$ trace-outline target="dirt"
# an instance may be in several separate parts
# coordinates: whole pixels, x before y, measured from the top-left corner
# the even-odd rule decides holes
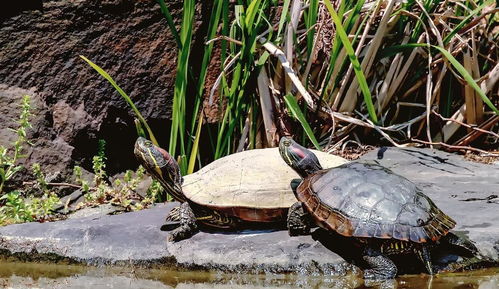
[[[482,163],[487,164],[499,163],[499,152],[497,156],[490,156],[483,155],[473,152],[467,152],[464,156],[465,159],[470,161]]]

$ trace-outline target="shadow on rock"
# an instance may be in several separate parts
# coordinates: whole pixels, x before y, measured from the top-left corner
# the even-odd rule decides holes
[[[483,256],[478,252],[473,254],[459,246],[454,246],[443,240],[445,242],[440,242],[431,248],[432,263],[436,273],[445,272],[456,272],[493,267],[499,264],[489,258]],[[362,244],[356,242],[354,238],[344,236],[319,228],[312,233],[313,239],[319,242],[328,249],[340,256],[348,262],[357,266],[364,270],[367,266],[362,257],[362,253],[364,248]],[[397,266],[398,270],[398,274],[416,274],[425,273],[426,271],[421,261],[417,258],[415,254],[402,254],[398,255],[390,255],[389,257]],[[463,232],[453,232],[463,238],[467,239]]]
[[[203,223],[198,224],[200,231],[210,233],[214,233],[228,235],[237,235],[265,233],[279,231],[283,230],[287,230],[285,223],[281,222],[277,223],[249,223],[239,226],[239,229],[234,230],[220,229],[209,226],[202,224]],[[166,221],[161,227],[161,231],[171,231],[175,229],[180,226],[180,222],[172,221]]]

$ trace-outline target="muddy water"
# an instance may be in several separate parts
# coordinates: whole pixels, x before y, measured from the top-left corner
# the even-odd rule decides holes
[[[147,288],[161,289],[166,288],[194,288],[198,289],[213,288],[255,289],[260,288],[349,288],[353,289],[362,288],[446,289],[454,288],[463,289],[467,288],[494,289],[499,289],[499,268],[473,271],[464,273],[442,274],[431,277],[424,275],[406,275],[393,280],[380,283],[367,283],[353,275],[340,277],[326,276],[272,275],[223,274],[208,272],[188,272],[171,270],[119,268],[101,268],[67,265],[32,264],[5,262],[0,262],[0,288],[48,288],[52,289],[65,288],[91,289],[110,288],[130,289]]]

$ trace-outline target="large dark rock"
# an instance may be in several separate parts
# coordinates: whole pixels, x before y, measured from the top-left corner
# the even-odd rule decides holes
[[[32,128],[28,129],[28,133],[30,144],[25,143],[21,152],[24,157],[20,159],[26,168],[14,175],[14,180],[20,181],[32,178],[29,173],[29,168],[35,163],[41,163],[50,180],[56,180],[65,174],[68,174],[68,170],[74,162],[71,158],[74,148],[61,138],[56,135],[50,128],[53,122],[49,109],[33,88],[29,90],[11,86],[0,84],[0,144],[10,148],[17,139],[17,133],[12,129],[17,129],[19,120],[20,106],[24,95],[30,95],[31,113],[30,121]],[[10,182],[6,185],[19,187],[21,184],[18,182]]]
[[[16,257],[22,260],[69,260],[92,264],[139,264],[149,266],[176,266],[194,269],[216,269],[226,271],[269,272],[287,272],[341,274],[355,268],[344,262],[359,264],[359,251],[348,238],[328,234],[321,230],[316,230],[312,236],[289,237],[285,230],[274,230],[231,232],[201,232],[186,240],[175,243],[166,242],[167,233],[160,230],[167,212],[175,205],[171,203],[142,211],[111,216],[94,213],[90,216],[49,223],[32,223],[6,226],[0,229],[0,253],[4,256]],[[377,161],[414,181],[434,200],[436,204],[457,221],[456,231],[472,239],[484,257],[465,262],[463,266],[447,266],[449,262],[462,261],[458,253],[435,254],[435,262],[441,264],[441,268],[455,270],[499,263],[499,212],[496,194],[497,190],[499,170],[498,166],[473,163],[464,160],[459,156],[430,150],[410,149],[383,149],[364,156],[365,160]],[[413,270],[410,264],[406,270]],[[412,264],[420,264],[416,260]]]
[[[112,174],[137,166],[132,150],[136,135],[132,111],[114,88],[78,56],[84,55],[107,71],[133,100],[146,118],[164,145],[168,133],[171,104],[175,78],[177,46],[156,1],[152,0],[51,0],[43,2],[43,9],[20,4],[10,12],[4,14],[0,26],[0,95],[3,113],[0,128],[8,127],[11,123],[3,121],[17,118],[16,103],[22,93],[28,93],[36,99],[36,110],[43,109],[34,121],[34,131],[29,134],[36,146],[33,150],[39,155],[50,154],[54,156],[47,160],[37,157],[43,168],[51,169],[50,165],[56,163],[64,178],[71,172],[71,163],[77,162],[90,171],[92,156],[96,153],[98,139],[107,140],[108,173]],[[196,49],[202,48],[203,39],[196,37],[204,17],[209,17],[209,13],[202,13],[210,4],[198,4],[194,26],[194,38],[196,42],[192,57],[201,57]],[[174,20],[180,24],[182,12],[182,1],[168,1]],[[1,133],[0,144],[5,145],[12,136]],[[30,90],[25,92],[18,89]]]

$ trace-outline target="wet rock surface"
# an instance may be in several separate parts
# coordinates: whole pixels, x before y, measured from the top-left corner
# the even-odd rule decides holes
[[[84,217],[49,223],[32,223],[6,226],[0,229],[0,251],[3,256],[26,260],[46,259],[56,261],[72,261],[90,264],[134,264],[148,266],[173,266],[192,269],[213,269],[225,271],[260,272],[284,272],[341,274],[355,270],[346,260],[362,267],[348,238],[339,238],[318,230],[311,236],[289,237],[285,230],[247,230],[239,232],[201,232],[186,240],[175,243],[165,242],[168,233],[160,230],[167,212],[177,203],[171,203],[138,212],[115,215],[105,215],[106,210]],[[459,270],[497,264],[499,249],[499,205],[491,195],[495,195],[498,186],[499,166],[467,162],[460,156],[424,149],[382,149],[365,155],[362,160],[375,161],[416,182],[434,201],[438,206],[457,221],[456,231],[465,235],[475,242],[484,258],[467,261],[460,267],[446,266],[455,261],[463,261],[456,252],[434,255],[434,262],[440,264],[440,269]]]

